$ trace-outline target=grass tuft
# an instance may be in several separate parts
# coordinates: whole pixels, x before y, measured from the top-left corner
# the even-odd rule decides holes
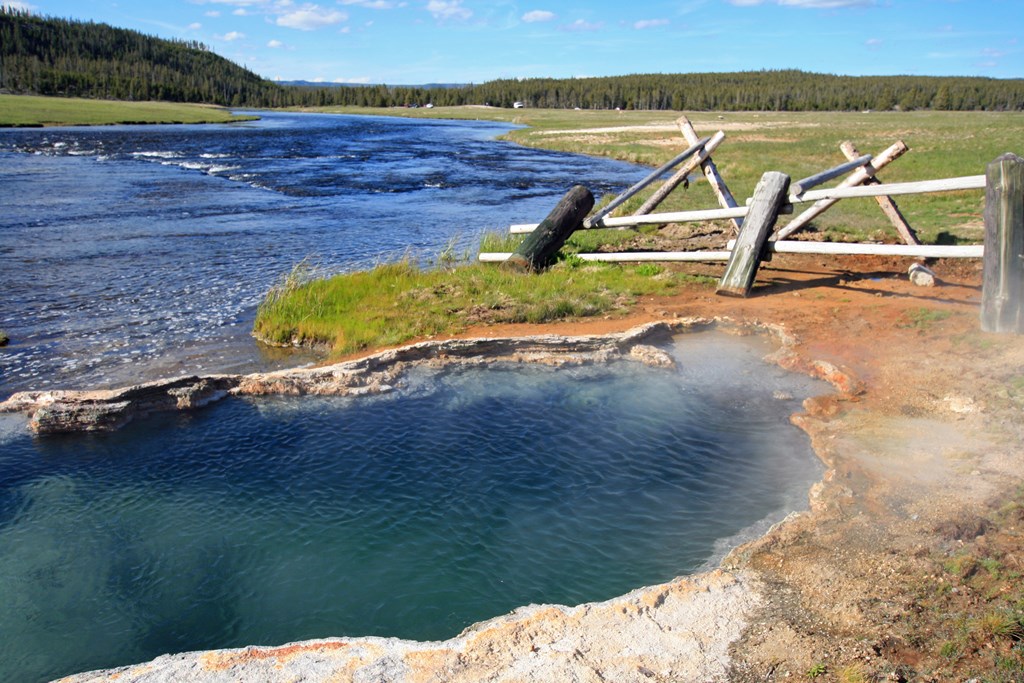
[[[681,284],[699,281],[690,276],[654,268],[588,263],[571,256],[541,274],[519,274],[489,263],[421,269],[409,260],[377,266],[371,270],[321,278],[316,268],[306,260],[294,267],[266,296],[258,309],[253,334],[266,342],[282,345],[327,345],[335,356],[383,346],[390,346],[433,335],[457,333],[472,325],[503,323],[542,323],[565,319],[620,314],[640,296],[673,293]]]

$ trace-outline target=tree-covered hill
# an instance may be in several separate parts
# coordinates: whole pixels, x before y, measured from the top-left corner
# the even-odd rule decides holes
[[[38,17],[21,10],[0,8],[0,93],[70,96],[140,101],[155,100],[208,103],[235,106],[259,102],[273,103],[284,97],[282,88],[215,54],[200,43],[163,40],[134,31],[116,28],[104,24]]]
[[[271,82],[213,53],[201,43],[165,40],[102,24],[33,16],[24,11],[0,8],[0,92],[131,100],[162,100],[256,107],[349,105],[381,107],[432,104],[443,106],[481,104],[509,107],[518,101],[531,107],[596,109],[764,111],[840,111],[914,109],[1024,111],[1024,79],[994,79],[971,77],[880,76],[841,76],[786,70],[727,73],[649,74],[577,79],[508,79],[463,86],[429,87],[375,85],[342,87],[303,85],[285,86]]]

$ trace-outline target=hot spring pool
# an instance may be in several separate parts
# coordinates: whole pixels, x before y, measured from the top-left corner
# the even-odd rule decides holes
[[[30,681],[150,659],[167,652],[282,643],[315,637],[372,635],[444,640],[471,624],[531,603],[575,604],[608,598],[712,565],[731,547],[806,504],[807,489],[823,473],[805,435],[787,421],[804,397],[825,391],[825,385],[761,362],[770,347],[764,339],[701,332],[677,337],[670,350],[680,363],[677,370],[652,369],[633,362],[561,369],[514,365],[413,371],[399,391],[378,397],[231,399],[198,412],[147,419],[114,434],[36,438],[26,432],[21,418],[0,418],[0,669],[0,680]]]

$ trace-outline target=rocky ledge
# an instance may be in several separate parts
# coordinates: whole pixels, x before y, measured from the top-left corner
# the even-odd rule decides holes
[[[679,332],[716,325],[745,330],[753,328],[775,334],[782,346],[773,359],[781,365],[808,372],[832,382],[845,394],[858,391],[840,371],[824,363],[803,368],[783,330],[762,325],[736,326],[726,320],[696,318],[643,325],[619,334],[576,336],[543,335],[513,338],[480,338],[422,342],[332,365],[244,375],[193,376],[154,381],[118,389],[85,391],[63,390],[19,392],[0,404],[0,412],[19,412],[28,415],[30,429],[39,434],[82,431],[108,431],[118,429],[134,419],[156,412],[196,409],[231,395],[355,395],[383,393],[394,388],[408,368],[415,365],[438,366],[508,362],[572,365],[628,359],[656,366],[673,366],[672,358],[653,344]]]
[[[753,572],[719,570],[642,589],[608,601],[574,607],[533,605],[473,626],[449,641],[424,643],[382,638],[331,638],[284,645],[165,655],[147,663],[75,675],[61,680],[71,683],[91,681],[148,682],[173,681],[385,681],[392,683],[423,681],[725,681],[730,673],[729,647],[742,635],[752,615],[763,607],[767,593]],[[860,393],[860,385],[832,364],[806,361],[794,351],[795,341],[783,328],[755,322],[740,324],[721,318],[691,318],[643,325],[620,334],[577,336],[548,335],[516,338],[481,338],[423,342],[333,365],[245,375],[196,376],[151,382],[117,390],[21,392],[0,405],[0,411],[26,413],[31,428],[38,433],[114,429],[152,412],[195,409],[230,395],[362,395],[390,391],[409,367],[511,362],[573,365],[627,359],[655,366],[674,366],[673,358],[655,345],[678,333],[714,327],[742,334],[769,333],[781,344],[768,361],[830,381],[842,397]]]
[[[732,574],[719,570],[697,577],[642,589],[609,601],[573,607],[532,605],[471,627],[453,639],[442,642],[418,642],[379,638],[323,639],[285,645],[166,655],[147,663],[62,678],[62,683],[113,681],[124,683],[275,681],[335,681],[409,683],[424,681],[468,682],[489,681],[613,681],[625,683],[659,681],[724,681],[727,677],[729,644],[738,638],[762,600],[760,587],[745,573]]]

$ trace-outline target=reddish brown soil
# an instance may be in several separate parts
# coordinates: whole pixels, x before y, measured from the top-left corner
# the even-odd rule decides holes
[[[655,319],[697,316],[780,324],[796,338],[795,350],[804,363],[823,359],[853,377],[864,390],[810,400],[794,422],[806,430],[831,471],[811,495],[812,509],[728,558],[725,565],[753,567],[772,589],[770,603],[734,650],[734,681],[761,681],[813,678],[842,681],[1024,680],[1021,575],[1024,571],[1020,490],[1024,396],[1024,336],[988,334],[980,330],[981,268],[979,261],[947,261],[932,265],[940,280],[935,287],[915,287],[906,276],[911,261],[896,258],[777,256],[761,270],[751,298],[719,298],[709,286],[692,286],[672,297],[644,298],[624,317],[544,325],[487,326],[468,330],[464,336],[511,336],[544,333],[591,334],[619,331]],[[722,266],[684,266],[716,276]]]

